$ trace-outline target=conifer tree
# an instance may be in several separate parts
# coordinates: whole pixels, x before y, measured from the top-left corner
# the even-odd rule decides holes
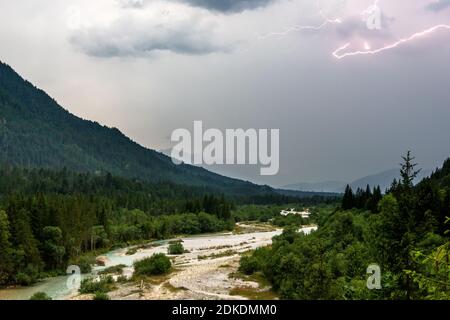
[[[370,205],[368,209],[374,213],[378,212],[378,205],[382,198],[382,195],[380,186],[376,186],[378,187],[374,187],[372,197],[370,201]]]
[[[347,185],[345,191],[344,196],[342,202],[342,209],[347,210],[352,209],[354,206],[354,197],[352,189],[349,185]]]
[[[413,163],[414,159],[408,150],[407,155],[402,157],[403,160],[400,172],[401,178],[398,183],[393,183],[392,193],[389,197],[385,197],[381,206],[382,210],[382,221],[380,233],[380,239],[383,243],[383,248],[379,248],[384,256],[387,268],[391,271],[399,275],[397,286],[404,294],[398,298],[410,299],[413,291],[413,284],[409,275],[404,273],[404,270],[409,270],[413,269],[411,255],[413,247],[417,239],[417,234],[416,229],[417,225],[416,216],[417,200],[413,188],[413,182],[420,170],[415,170],[417,164]]]
[[[0,286],[8,283],[10,276],[12,272],[11,250],[10,235],[10,228],[8,218],[4,210],[0,210]]]

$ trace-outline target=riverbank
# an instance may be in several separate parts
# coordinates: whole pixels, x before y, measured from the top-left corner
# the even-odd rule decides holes
[[[112,300],[192,299],[245,299],[249,297],[275,297],[268,285],[254,279],[236,276],[241,254],[271,244],[274,236],[281,234],[282,230],[269,224],[257,223],[239,223],[233,232],[219,233],[175,238],[182,241],[186,252],[180,255],[169,255],[173,265],[173,271],[169,274],[164,276],[143,278],[138,280],[131,280],[134,271],[133,266],[134,262],[157,253],[167,253],[169,244],[173,239],[152,242],[148,244],[117,249],[103,254],[104,266],[94,266],[93,273],[99,273],[112,267],[122,265],[122,276],[128,278],[128,281],[115,283],[116,289],[108,293]],[[12,289],[0,290],[0,299],[27,299],[37,292],[45,292],[54,299],[63,300],[91,300],[93,295],[80,295],[76,291],[68,289],[66,284],[68,276],[47,279],[31,287]],[[300,230],[306,233],[316,230],[316,226],[306,226]],[[118,278],[117,273],[114,278]]]
[[[166,276],[151,277],[137,281],[116,284],[117,289],[109,293],[110,298],[119,300],[188,299],[247,299],[243,296],[232,293],[238,289],[247,288],[253,290],[267,291],[271,289],[267,287],[260,288],[258,282],[245,280],[234,276],[239,266],[240,254],[264,246],[270,245],[274,236],[281,234],[282,230],[266,224],[239,224],[234,232],[181,238],[186,252],[180,255],[169,255],[173,262],[173,272]],[[108,256],[106,267],[111,266],[113,262],[119,261],[128,266],[123,269],[123,275],[130,276],[133,270],[130,260],[137,260],[155,253],[167,253],[168,242],[157,247],[138,250],[134,256],[124,256],[124,250],[116,252]],[[92,295],[80,295],[72,298],[77,300],[82,299],[91,299]]]

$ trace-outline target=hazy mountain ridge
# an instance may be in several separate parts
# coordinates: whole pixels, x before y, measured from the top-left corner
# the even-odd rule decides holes
[[[302,183],[290,184],[282,187],[282,188],[290,190],[312,191],[331,192],[342,192],[342,191],[345,187],[346,183],[341,181],[323,181],[325,182],[310,183],[306,183],[308,182]]]
[[[326,192],[337,193],[343,193],[347,184],[351,186],[353,190],[360,188],[365,189],[367,185],[374,186],[380,186],[382,191],[390,187],[391,184],[394,179],[399,179],[400,175],[399,169],[391,169],[379,173],[366,176],[349,183],[347,182],[331,181],[327,182],[307,183],[300,183],[287,185],[281,188],[300,191]],[[417,183],[424,178],[431,174],[431,170],[425,169],[420,171],[415,181]]]

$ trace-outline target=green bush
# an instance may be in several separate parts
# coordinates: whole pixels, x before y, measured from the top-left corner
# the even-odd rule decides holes
[[[42,292],[38,292],[34,294],[33,294],[29,300],[51,300],[53,299],[46,294],[47,293]]]
[[[107,293],[100,291],[99,292],[95,292],[95,296],[94,296],[93,300],[99,301],[110,300],[110,298]]]
[[[26,267],[18,272],[15,277],[15,283],[16,283],[23,286],[28,286],[38,281],[39,279],[42,275],[38,267],[34,265],[30,264],[29,263]]]
[[[99,281],[94,281],[90,278],[82,280],[79,290],[80,294],[87,294],[91,293],[104,292],[104,293],[108,292],[112,290],[114,286],[114,281],[112,277],[110,276],[106,276],[108,277],[101,277]]]
[[[169,258],[165,255],[161,253],[158,253],[148,258],[138,261],[134,263],[135,273],[137,275],[159,275],[167,273],[171,267],[171,262]]]
[[[247,275],[251,275],[258,271],[264,271],[266,265],[268,260],[270,260],[270,249],[267,247],[262,247],[257,249],[249,256],[245,256],[241,257],[240,262],[239,271]]]
[[[128,281],[128,278],[126,276],[122,275],[118,277],[116,282],[120,283],[124,283]]]
[[[241,258],[240,262],[239,271],[247,275],[250,275],[258,271],[258,263],[256,259],[252,256],[245,256]]]
[[[137,248],[136,247],[132,247],[134,248],[131,248],[126,251],[126,255],[133,255],[137,252]]]
[[[184,248],[182,243],[180,242],[174,242],[176,243],[171,243],[168,248],[168,253],[172,255],[179,255],[184,253]]]
[[[91,272],[92,270],[92,265],[95,264],[95,258],[92,256],[83,256],[79,258],[74,265],[76,265],[79,267],[82,274],[86,274]]]
[[[125,266],[127,265],[121,264],[113,266],[112,266],[100,271],[99,272],[100,275],[111,274],[116,274],[121,275],[123,272],[123,268],[127,267]]]
[[[19,272],[16,276],[16,282],[19,284],[23,286],[27,286],[31,285],[34,281],[33,281],[32,277],[31,277],[25,273],[21,272]]]

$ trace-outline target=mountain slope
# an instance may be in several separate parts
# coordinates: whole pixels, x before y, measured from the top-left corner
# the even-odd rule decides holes
[[[399,180],[400,176],[400,169],[392,169],[376,174],[367,176],[354,181],[350,184],[354,191],[358,188],[365,189],[367,185],[374,186],[380,186],[381,190],[383,191],[390,187],[394,179]],[[432,172],[429,170],[421,170],[416,178],[414,182],[417,183],[424,178]]]
[[[0,62],[0,146],[2,151],[0,155],[0,163],[26,167],[40,167],[54,169],[66,168],[83,172],[109,172],[114,175],[130,178],[138,178],[148,182],[168,181],[181,184],[212,187],[234,193],[257,193],[273,190],[269,187],[259,186],[251,183],[225,177],[194,166],[173,164],[170,158],[158,152],[143,147],[128,138],[116,128],[108,128],[97,123],[79,118],[68,112],[44,92],[23,79],[10,67]]]
[[[326,192],[342,192],[345,188],[346,184],[345,182],[337,181],[323,181],[325,182],[309,183],[300,183],[287,185],[283,187],[284,189],[293,190],[307,191]]]
[[[441,168],[439,168],[432,172],[429,177],[424,179],[419,185],[424,182],[431,181],[436,184],[441,188],[449,188],[450,186],[450,158],[446,160],[445,160]]]
[[[376,186],[380,186],[381,190],[383,191],[390,187],[394,179],[399,179],[400,175],[399,169],[391,169],[375,174],[366,176],[349,183],[335,181],[311,183],[300,183],[284,186],[285,189],[302,191],[325,192],[330,192],[343,193],[347,184],[351,186],[353,190],[360,188],[365,189],[367,185],[372,187]],[[421,170],[414,182],[417,183],[424,178],[428,176],[432,171],[426,169],[425,170]]]
[[[400,173],[399,169],[392,169],[388,170],[375,174],[366,176],[356,180],[351,183],[350,185],[354,191],[359,188],[365,189],[367,185],[374,186],[379,185],[382,191],[389,187],[394,179],[399,179]]]

